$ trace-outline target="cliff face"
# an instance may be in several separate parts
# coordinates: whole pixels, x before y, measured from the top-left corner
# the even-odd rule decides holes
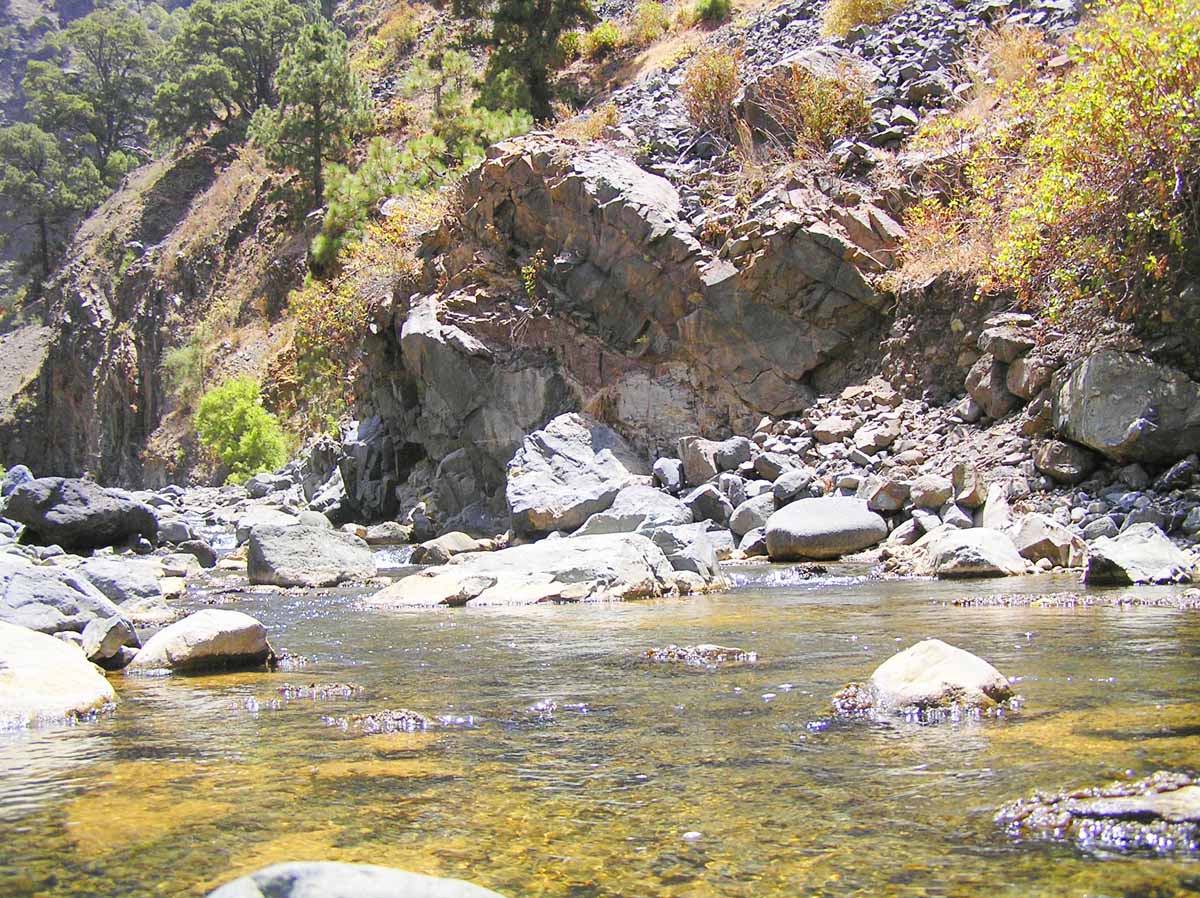
[[[142,450],[171,409],[162,368],[163,354],[220,302],[232,322],[253,307],[255,320],[268,320],[302,272],[303,244],[297,250],[283,209],[273,195],[276,185],[258,161],[219,145],[202,145],[176,158],[139,169],[119,191],[84,223],[65,263],[47,287],[45,299],[49,348],[0,419],[0,452],[8,463],[26,462],[36,470],[74,476],[88,471],[104,482],[130,484],[162,480],[169,473],[161,463],[146,469]]]
[[[498,145],[462,189],[457,213],[424,242],[425,280],[421,291],[377,310],[378,337],[371,342],[363,415],[379,417],[389,460],[403,444],[441,465],[432,481],[440,513],[452,517],[471,504],[496,504],[504,468],[525,434],[562,410],[583,409],[621,430],[650,457],[686,434],[752,430],[760,417],[804,410],[820,389],[841,388],[875,356],[888,319],[885,301],[866,278],[896,246],[900,231],[889,212],[866,201],[841,206],[809,183],[787,185],[760,201],[758,215],[719,248],[703,244],[675,186],[609,149],[576,145],[540,133]],[[390,513],[392,507],[358,508],[367,517]],[[407,474],[388,461],[397,482]]]

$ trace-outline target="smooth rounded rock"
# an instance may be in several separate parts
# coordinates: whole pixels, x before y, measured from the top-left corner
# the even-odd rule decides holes
[[[869,509],[866,502],[857,498],[835,496],[799,500],[772,514],[765,524],[768,555],[774,560],[830,559],[875,546],[887,536],[887,526],[882,517]]]
[[[103,708],[116,701],[116,694],[99,669],[87,660],[79,648],[62,640],[19,626],[0,622],[0,730],[46,722],[75,718]]]
[[[233,881],[208,894],[208,898],[503,898],[497,893],[462,880],[421,875],[381,866],[332,862],[292,862],[274,865]]]
[[[210,669],[230,669],[260,666],[272,655],[264,626],[254,618],[240,612],[221,609],[205,609],[194,613],[158,632],[146,642],[127,668],[129,672],[169,671],[182,672]]]

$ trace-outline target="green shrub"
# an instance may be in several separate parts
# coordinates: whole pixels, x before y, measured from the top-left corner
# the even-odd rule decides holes
[[[695,20],[713,24],[721,23],[728,20],[732,13],[732,0],[696,0],[694,11]]]
[[[635,9],[630,25],[628,39],[633,46],[644,47],[656,41],[670,30],[670,18],[664,5],[654,0],[642,0]]]
[[[207,332],[205,328],[197,328],[183,344],[168,351],[164,354],[162,363],[164,371],[166,384],[170,392],[185,406],[189,405],[201,389],[207,370],[208,357],[205,343]]]
[[[844,37],[851,30],[862,25],[874,25],[885,21],[895,15],[907,4],[908,0],[830,0],[825,10],[822,22],[823,30],[826,36]]]
[[[690,121],[698,128],[731,142],[737,138],[737,120],[732,106],[742,87],[737,58],[731,52],[719,50],[708,50],[698,55],[688,66],[681,89],[684,105]]]
[[[582,55],[584,37],[580,31],[569,31],[561,35],[558,45],[558,52],[563,62],[568,63],[577,59]]]
[[[597,59],[611,54],[617,50],[621,42],[621,32],[615,23],[606,21],[601,23],[587,33],[583,41],[585,54],[592,59]]]
[[[264,409],[258,384],[251,378],[239,376],[211,390],[202,397],[195,418],[195,425],[201,444],[214,453],[229,471],[228,482],[239,483],[258,473],[277,469],[286,462],[287,442],[286,437],[276,417]]]

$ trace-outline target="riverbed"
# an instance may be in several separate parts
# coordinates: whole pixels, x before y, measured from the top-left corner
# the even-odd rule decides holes
[[[650,603],[380,613],[362,608],[354,591],[248,593],[219,600],[264,621],[275,646],[310,659],[300,670],[154,679],[114,676],[122,702],[115,714],[73,726],[0,734],[0,896],[200,896],[224,881],[275,861],[317,859],[376,863],[471,880],[510,896],[707,898],[711,896],[1171,896],[1200,889],[1200,862],[1149,857],[1112,857],[1057,845],[1014,842],[992,820],[996,806],[1013,797],[1166,768],[1192,770],[1200,763],[1200,613],[1153,607],[956,607],[954,600],[1004,593],[1078,590],[1069,576],[963,583],[870,580],[850,566],[809,581],[769,568],[748,569],[725,594]],[[1001,717],[930,723],[830,719],[829,696],[897,651],[934,636],[982,656],[1015,680],[1021,707]],[[645,661],[647,649],[707,642],[755,651],[758,662],[707,669]],[[363,737],[328,721],[387,708],[412,708],[435,723],[424,732]],[[344,682],[362,688],[323,698],[285,698],[280,686]]]

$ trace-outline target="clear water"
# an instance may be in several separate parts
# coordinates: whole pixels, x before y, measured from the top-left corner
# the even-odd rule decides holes
[[[301,671],[147,680],[116,678],[123,704],[115,715],[86,725],[0,735],[0,896],[196,896],[237,875],[283,859],[327,859],[378,863],[474,880],[510,897],[707,896],[1173,896],[1200,890],[1200,861],[1099,857],[1044,843],[1015,844],[992,824],[993,809],[1011,797],[1162,768],[1193,769],[1200,764],[1200,614],[1156,608],[957,608],[950,601],[979,592],[1070,589],[1070,580],[957,584],[865,581],[852,575],[806,583],[775,571],[746,577],[728,594],[678,601],[514,610],[366,611],[347,593],[243,596],[231,604],[267,622],[275,645],[315,659]],[[1009,718],[936,725],[829,721],[829,695],[905,646],[928,636],[940,637],[989,659],[1018,682],[1025,708]],[[760,663],[711,671],[643,663],[638,656],[652,646],[714,642],[758,651]],[[354,738],[320,718],[396,707],[456,720],[422,733]],[[280,684],[336,681],[361,684],[360,697],[280,702]]]

